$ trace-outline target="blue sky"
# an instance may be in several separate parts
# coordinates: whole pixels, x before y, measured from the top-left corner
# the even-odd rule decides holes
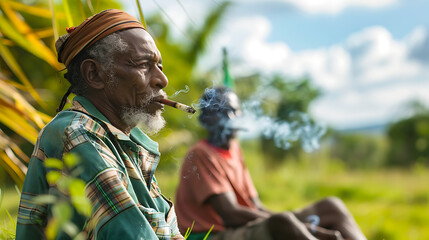
[[[290,78],[311,77],[313,84],[322,90],[323,95],[311,104],[310,113],[319,121],[340,129],[344,129],[389,123],[405,115],[409,101],[417,100],[429,105],[429,11],[429,1],[423,0],[276,0],[269,1],[255,0],[235,0],[211,42],[205,57],[199,63],[204,67],[221,69],[221,48],[225,46],[229,49],[232,75],[238,76],[251,72],[258,71],[268,75],[279,73]],[[159,0],[141,1],[145,15],[155,12],[161,7],[175,22],[171,23],[175,33],[175,38],[184,38],[183,33],[189,24],[197,24],[214,5],[221,0]],[[136,7],[129,5],[130,12],[135,13]]]
[[[265,3],[247,4],[238,4],[235,11],[245,15],[263,13],[269,20],[275,30],[271,32],[268,41],[281,41],[286,42],[293,50],[303,50],[307,48],[311,48],[320,47],[343,41],[351,34],[367,27],[378,25],[386,27],[395,38],[401,38],[409,34],[410,30],[419,25],[429,26],[429,19],[428,15],[429,5],[425,0],[408,0],[406,1],[399,1],[389,6],[381,7],[376,9],[360,8],[348,8],[337,14],[329,14],[323,13],[311,14],[290,6],[283,3],[273,3],[267,6]],[[317,41],[313,36],[317,35]]]

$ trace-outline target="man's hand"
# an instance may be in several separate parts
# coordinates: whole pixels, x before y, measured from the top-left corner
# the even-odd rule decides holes
[[[210,196],[207,201],[210,204],[223,220],[225,226],[230,227],[238,227],[244,225],[249,222],[258,218],[266,218],[270,216],[268,213],[261,211],[257,209],[247,207],[239,205],[234,192],[227,192],[219,194]]]

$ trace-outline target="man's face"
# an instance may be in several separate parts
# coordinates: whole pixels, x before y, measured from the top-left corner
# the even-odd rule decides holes
[[[160,130],[155,128],[162,128],[164,124],[164,120],[161,116],[164,106],[158,101],[166,95],[162,90],[168,83],[167,78],[162,71],[161,56],[151,36],[144,29],[134,28],[119,33],[124,41],[128,44],[128,48],[126,52],[116,54],[114,61],[113,69],[109,69],[113,74],[113,83],[106,88],[106,93],[110,101],[114,108],[119,110],[123,121],[130,126],[135,125],[142,121],[147,130]]]
[[[209,124],[213,133],[218,135],[217,137],[219,141],[226,142],[230,140],[236,136],[237,128],[234,123],[234,120],[242,115],[241,111],[240,102],[236,94],[232,92],[229,92],[223,96],[220,100],[220,106],[219,110],[213,113],[213,120],[214,120],[213,124]]]

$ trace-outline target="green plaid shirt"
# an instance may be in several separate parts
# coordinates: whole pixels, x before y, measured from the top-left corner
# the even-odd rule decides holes
[[[134,127],[129,137],[112,125],[108,121],[87,99],[78,96],[74,98],[72,108],[61,112],[40,132],[29,166],[22,192],[18,215],[18,222],[16,239],[44,239],[46,226],[51,214],[51,206],[34,201],[34,197],[55,192],[55,186],[50,186],[46,179],[46,175],[50,170],[45,167],[44,162],[47,158],[55,158],[62,159],[64,154],[69,152],[77,154],[81,160],[79,165],[84,171],[80,172],[78,177],[86,183],[85,194],[90,199],[92,206],[91,218],[87,218],[75,212],[72,220],[82,231],[86,232],[89,239],[168,239],[172,236],[180,235],[177,225],[176,217],[172,203],[161,194],[154,175],[160,156],[157,143],[153,141],[138,129]],[[116,148],[105,129],[95,119],[103,121],[117,140],[121,147]],[[67,234],[60,232],[56,239],[69,239]]]

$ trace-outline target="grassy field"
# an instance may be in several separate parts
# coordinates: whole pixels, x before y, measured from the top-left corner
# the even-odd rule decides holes
[[[253,150],[258,148],[252,146],[244,147],[246,162],[262,201],[270,209],[276,211],[290,210],[303,207],[326,196],[336,196],[342,199],[355,217],[358,223],[369,240],[418,240],[429,239],[429,187],[427,183],[429,179],[429,169],[418,167],[410,170],[390,169],[377,169],[355,170],[346,169],[341,163],[330,161],[325,157],[320,157],[321,153],[315,153],[306,157],[300,163],[289,162],[277,167],[267,168],[260,153]],[[175,189],[178,183],[177,170],[170,172],[158,172],[157,177],[165,196],[174,199]]]
[[[429,218],[429,169],[419,167],[409,170],[388,170],[384,169],[356,170],[346,170],[342,164],[330,161],[325,158],[319,158],[317,153],[308,156],[299,163],[290,162],[274,168],[267,168],[262,161],[263,157],[258,152],[246,151],[253,148],[245,148],[246,161],[255,184],[260,194],[260,197],[267,207],[275,211],[289,210],[302,207],[326,196],[336,196],[342,198],[347,205],[366,235],[371,240],[401,240],[410,239],[414,240],[429,239],[429,229],[427,225]],[[0,212],[0,229],[14,232],[14,223],[10,221],[5,210],[9,211],[16,222],[16,216],[19,196],[16,190],[12,187],[8,189],[2,189],[3,200]],[[174,198],[175,189],[178,183],[178,169],[167,171],[157,171],[157,177],[165,196]],[[4,231],[0,234],[0,238],[5,238]]]
[[[0,200],[1,198],[0,207],[0,239],[12,239],[15,233],[16,220],[19,202],[20,193],[13,187],[1,189],[1,193]]]

